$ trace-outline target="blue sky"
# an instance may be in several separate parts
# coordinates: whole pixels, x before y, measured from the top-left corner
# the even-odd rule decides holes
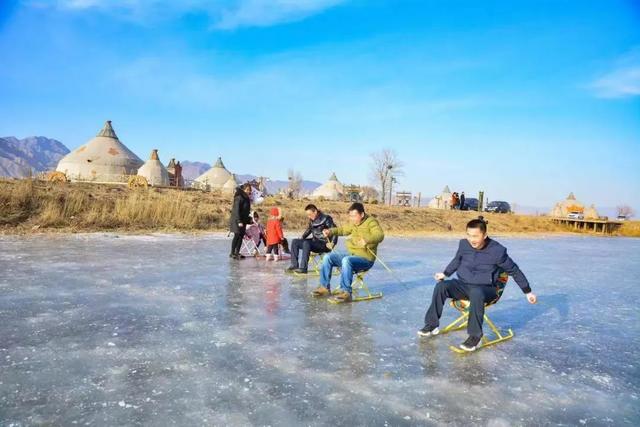
[[[41,135],[62,140],[71,150],[86,141],[110,118],[121,139],[143,159],[156,147],[164,161],[171,157],[212,163],[220,154],[231,171],[283,179],[290,167],[301,170],[305,179],[324,181],[334,169],[342,182],[369,183],[369,153],[386,147],[395,149],[406,165],[399,187],[430,197],[447,185],[472,195],[484,189],[490,199],[500,199],[524,205],[547,207],[573,191],[582,202],[608,207],[628,202],[640,213],[640,7],[639,1],[539,1],[227,0],[4,0],[0,2],[0,135],[28,136]]]

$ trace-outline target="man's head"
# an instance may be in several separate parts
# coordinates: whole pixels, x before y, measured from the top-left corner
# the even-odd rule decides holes
[[[475,249],[480,249],[484,246],[487,235],[487,224],[484,220],[482,216],[479,217],[468,222],[466,227],[467,239],[471,246]]]
[[[312,221],[316,219],[318,215],[319,212],[317,207],[313,204],[308,204],[305,208],[305,212],[308,218]]]
[[[361,223],[364,218],[365,214],[364,207],[362,203],[356,202],[351,205],[348,210],[350,222],[357,225]]]

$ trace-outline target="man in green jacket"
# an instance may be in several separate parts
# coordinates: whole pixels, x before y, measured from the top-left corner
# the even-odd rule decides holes
[[[354,274],[369,270],[374,265],[378,244],[384,240],[384,233],[377,220],[365,213],[364,206],[360,203],[353,203],[349,209],[349,224],[345,226],[323,230],[323,234],[328,238],[332,236],[351,236],[346,241],[348,254],[332,252],[324,257],[320,273],[320,286],[312,292],[314,296],[331,296],[330,283],[333,267],[339,267],[341,271],[340,291],[333,297],[342,302],[350,302],[352,298],[352,283]]]

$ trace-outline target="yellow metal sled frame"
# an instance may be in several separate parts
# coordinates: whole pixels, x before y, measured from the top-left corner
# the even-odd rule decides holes
[[[303,273],[293,272],[293,275],[297,277],[320,276],[320,270],[323,259],[326,253],[318,253],[312,252],[311,251],[308,266],[312,268],[307,273]]]
[[[468,300],[452,300],[450,304],[462,314],[459,317],[440,331],[440,334],[456,331],[466,327],[468,323],[469,312],[468,310],[470,304]],[[503,333],[490,319],[485,312],[484,321],[490,328],[494,336],[491,340],[484,334],[481,340],[481,344],[476,350],[512,339],[514,335],[512,329],[508,329],[507,333]],[[458,347],[450,346],[451,350],[457,353],[464,354],[468,352]],[[485,308],[486,308],[496,303],[497,301],[485,304]]]
[[[354,279],[352,285],[352,298],[351,302],[357,302],[370,300],[382,298],[383,295],[382,292],[372,293],[369,289],[367,285],[364,280],[367,271],[355,273]],[[345,302],[332,297],[327,300],[331,303],[336,304],[340,304]],[[339,292],[341,290],[337,289],[331,292],[334,294]]]

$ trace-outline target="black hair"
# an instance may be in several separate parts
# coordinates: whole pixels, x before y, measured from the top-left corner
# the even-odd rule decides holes
[[[487,231],[487,227],[488,221],[485,221],[483,216],[480,216],[476,219],[474,219],[468,222],[466,226],[467,229],[471,228],[472,229],[480,229],[484,235]]]
[[[348,210],[349,212],[355,210],[359,212],[360,214],[364,214],[365,212],[364,206],[362,203],[356,202],[351,205]]]
[[[254,211],[253,214],[253,218],[255,219],[259,219],[259,215],[257,211]]]
[[[251,185],[249,182],[247,182],[243,184],[242,183],[241,188],[242,190],[251,189],[252,186]]]
[[[308,204],[304,209],[305,211],[310,210],[314,212],[317,212],[318,210],[318,208],[313,204]]]

